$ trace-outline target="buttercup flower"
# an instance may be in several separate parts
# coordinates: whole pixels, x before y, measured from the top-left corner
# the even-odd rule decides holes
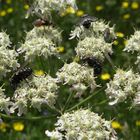
[[[101,118],[99,115],[87,109],[88,110],[81,110],[83,109],[75,111],[74,111],[70,113],[64,113],[58,120],[55,124],[55,130],[54,130],[51,132],[47,130],[45,132],[46,135],[52,139],[59,140],[65,139],[68,140],[93,140],[93,139],[97,140],[101,139],[100,140],[106,139],[107,140],[115,140],[119,139],[114,135],[116,134],[112,127],[111,126],[111,122]]]
[[[140,104],[140,98],[138,98],[138,96],[140,97],[140,86],[139,88],[140,82],[140,75],[138,74],[133,73],[133,71],[132,70],[126,71],[124,71],[120,69],[118,69],[115,74],[113,80],[110,81],[107,85],[107,89],[105,91],[110,100],[109,104],[112,105],[116,104],[120,102],[122,102],[129,98],[131,99],[132,103],[136,105],[136,104]]]
[[[19,131],[20,132],[24,130],[24,124],[21,122],[14,122],[13,124],[13,128],[15,131]]]
[[[7,115],[8,114],[9,115],[10,114],[9,107],[12,105],[14,104],[10,101],[10,97],[6,97],[6,95],[4,93],[4,88],[3,90],[1,86],[0,88],[0,109],[1,111],[5,111]]]
[[[11,43],[8,35],[4,32],[0,32],[0,77],[6,76],[6,73],[10,72],[11,70],[15,70],[20,66],[16,59],[18,55],[15,50],[10,49],[7,47],[11,47]]]
[[[97,58],[101,61],[104,61],[105,57],[104,53],[105,54],[112,54],[113,50],[112,52],[112,43],[106,43],[103,38],[88,37],[84,37],[86,38],[81,41],[79,41],[77,47],[75,49],[77,56],[82,59],[91,57],[92,58]]]
[[[46,104],[53,107],[55,103],[57,96],[57,92],[58,86],[56,84],[56,80],[51,77],[48,75],[45,76],[42,76],[32,77],[32,79],[28,79],[28,83],[24,81],[22,81],[20,85],[16,90],[14,94],[13,101],[14,99],[14,104],[11,108],[11,113],[14,113],[17,108],[18,110],[18,116],[21,116],[22,114],[26,114],[28,106],[29,107],[37,108],[40,112],[41,110],[41,106],[42,104]]]
[[[57,77],[57,79],[58,81],[63,83],[64,85],[66,84],[70,86],[72,86],[72,88],[71,89],[77,92],[76,95],[79,96],[89,87],[91,88],[91,91],[93,91],[97,86],[95,82],[94,74],[93,69],[83,66],[82,66],[79,64],[75,62],[73,62],[69,64],[66,64],[59,70],[60,71],[56,73]]]
[[[27,61],[31,61],[38,56],[43,56],[45,58],[49,58],[47,57],[53,55],[57,54],[57,48],[56,48],[60,43],[62,39],[61,38],[61,32],[57,31],[59,30],[51,26],[45,26],[47,27],[42,26],[44,27],[35,27],[29,32],[27,34],[25,41],[25,43],[21,45],[21,46],[20,50],[24,52],[25,52],[25,60]]]

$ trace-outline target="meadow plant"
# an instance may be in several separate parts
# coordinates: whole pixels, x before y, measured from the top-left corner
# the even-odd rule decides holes
[[[53,24],[49,25],[40,25],[39,27],[35,26],[31,31],[26,32],[26,35],[24,43],[20,43],[20,48],[13,47],[8,35],[4,32],[0,32],[0,81],[6,81],[0,88],[0,108],[1,112],[0,114],[1,118],[7,117],[10,119],[14,118],[24,119],[30,110],[35,110],[40,111],[47,110],[48,114],[37,118],[37,119],[50,117],[55,115],[56,123],[54,123],[54,129],[50,130],[46,128],[45,135],[52,140],[117,140],[118,138],[116,133],[111,124],[113,117],[108,120],[102,118],[101,113],[94,113],[91,104],[86,104],[90,100],[94,101],[94,96],[98,96],[100,93],[106,96],[105,103],[103,100],[102,104],[107,103],[115,108],[119,103],[124,102],[131,101],[130,107],[134,107],[140,105],[140,76],[139,71],[135,70],[132,68],[125,70],[116,67],[113,63],[110,57],[113,53],[112,45],[114,40],[116,39],[115,30],[115,26],[110,26],[110,23],[103,20],[95,18],[95,20],[86,17],[88,16],[82,16],[82,23],[77,24],[70,34],[69,42],[73,39],[77,39],[77,45],[75,48],[75,55],[80,61],[67,61],[62,58],[57,49],[63,42],[62,29]],[[34,0],[31,4],[27,15],[35,15],[46,22],[46,19],[52,21],[54,12],[59,16],[69,7],[71,7],[75,10],[78,10],[75,0]],[[104,86],[98,81],[100,74],[98,71],[103,66],[95,66],[95,60],[103,63],[107,60],[113,66],[114,74],[113,78]],[[128,52],[137,53],[137,59],[135,63],[140,70],[140,31],[136,31],[128,40],[124,51]],[[26,76],[26,73],[18,73],[18,69],[23,68],[21,63],[25,63],[34,69],[33,64],[38,58],[41,58],[39,60],[43,70],[44,70],[43,75],[37,75],[33,72],[30,76]],[[16,77],[15,80],[16,86],[13,90],[8,79],[12,74]],[[56,60],[63,63],[56,71],[52,61]],[[12,94],[7,93],[6,86],[11,90]],[[52,70],[48,68],[52,66]],[[4,76],[6,80],[2,80]],[[31,115],[30,119],[32,119]]]

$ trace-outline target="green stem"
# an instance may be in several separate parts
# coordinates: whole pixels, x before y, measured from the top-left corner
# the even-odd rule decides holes
[[[39,57],[39,60],[43,71],[45,72],[45,67],[43,62],[42,61],[41,57]]]
[[[83,100],[71,108],[65,111],[68,111],[66,112],[71,111],[76,108],[80,106],[88,101],[94,96],[100,92],[104,89],[105,89],[106,86],[103,87],[94,93]]]
[[[104,53],[104,54],[106,58],[109,62],[114,70],[116,71],[117,68],[112,61],[110,57],[107,53]]]
[[[62,112],[64,112],[66,108],[69,104],[73,96],[73,92],[72,91],[68,98],[63,108]]]
[[[24,117],[12,116],[1,113],[0,114],[1,119],[2,118],[14,120],[28,120],[32,121],[44,119],[50,119],[56,117],[57,115],[44,116],[32,117]]]
[[[92,105],[94,106],[92,107],[97,106],[104,104],[108,102],[108,98],[107,100],[104,100],[95,105]]]

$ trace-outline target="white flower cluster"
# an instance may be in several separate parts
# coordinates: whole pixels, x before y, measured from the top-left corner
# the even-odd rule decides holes
[[[52,11],[54,11],[63,12],[68,6],[72,6],[75,10],[77,10],[77,6],[75,0],[34,0],[33,7],[34,5],[34,11],[35,13],[39,13],[45,17],[49,15],[50,16]]]
[[[14,94],[13,101],[14,99],[14,104],[11,108],[11,113],[14,113],[17,108],[18,110],[18,116],[21,116],[22,114],[26,114],[28,108],[30,107],[37,108],[40,112],[41,110],[41,106],[42,104],[46,104],[52,107],[54,106],[57,96],[56,92],[57,94],[58,87],[56,83],[56,80],[48,75],[44,76],[34,77],[33,78],[28,80],[28,83],[24,81],[19,85],[21,86],[17,88]]]
[[[0,89],[0,110],[3,111],[3,109],[6,113],[7,114],[9,115],[10,114],[9,105],[10,107],[13,103],[10,101],[10,97],[7,98],[5,94],[4,93],[4,88],[3,90],[1,86]]]
[[[114,130],[111,126],[111,122],[101,118],[99,115],[89,110],[81,110],[83,109],[70,113],[66,113],[61,116],[58,120],[55,125],[56,126],[54,131],[51,132],[47,130],[45,132],[46,135],[52,139],[57,140],[61,140],[65,139],[68,140],[115,140],[119,139],[115,136],[116,132]]]
[[[110,54],[114,53],[112,51],[112,44],[110,43],[106,43],[103,38],[87,37],[86,36],[83,40],[79,41],[79,42],[76,48],[75,48],[77,56],[78,56],[82,59],[91,57],[92,58],[98,58],[101,62],[104,61],[105,57],[104,53],[105,55],[105,53]]]
[[[27,34],[25,41],[25,43],[21,45],[21,46],[20,50],[24,52],[25,52],[25,60],[32,61],[38,56],[43,56],[45,58],[49,58],[47,57],[53,55],[57,54],[57,50],[56,46],[60,43],[62,39],[61,36],[61,32],[57,31],[59,30],[51,26],[45,26],[41,27],[43,26],[39,27],[35,27],[29,32]]]
[[[135,31],[134,35],[131,35],[130,39],[127,40],[127,43],[124,49],[124,51],[131,52],[132,53],[137,52],[137,59],[136,64],[138,64],[139,71],[140,69],[140,31]]]
[[[83,27],[85,26],[81,25],[77,26],[76,27],[73,31],[71,31],[70,37],[71,35],[70,39],[77,38],[81,39],[80,40],[85,38],[86,37],[94,37],[98,38],[99,37],[103,37],[105,29],[109,29],[110,31],[110,33],[112,37],[116,37],[114,30],[114,26],[112,27],[109,26],[110,23],[106,23],[102,20],[97,20],[93,22],[92,21],[91,25],[89,29]]]
[[[107,40],[111,40],[115,39],[114,25],[113,27],[110,27],[108,22],[107,25],[103,20],[98,20],[91,22],[90,28],[86,28],[82,25],[77,26],[74,31],[71,31],[70,38],[71,39],[76,38],[74,37],[79,38],[78,46],[75,49],[76,52],[78,57],[81,59],[89,58],[89,57],[98,59],[102,62],[104,61],[106,53],[107,54],[112,54],[112,42],[106,42],[105,38],[107,38]]]
[[[122,102],[129,98],[132,100],[133,104],[140,104],[140,97],[138,100],[138,96],[140,96],[140,75],[138,74],[133,73],[133,71],[132,70],[126,71],[124,71],[120,69],[118,69],[115,74],[113,80],[108,83],[107,84],[107,89],[105,90],[107,95],[107,97],[108,95],[110,100],[111,100],[109,104],[112,105],[116,104],[120,102]]]
[[[64,64],[64,66],[59,70],[60,71],[56,73],[57,77],[57,79],[58,81],[63,83],[64,85],[66,84],[72,87],[70,88],[78,93],[75,94],[77,95],[75,96],[79,96],[89,87],[90,87],[92,92],[97,86],[95,81],[94,72],[92,68],[87,68],[89,67],[82,66],[79,64],[75,62],[73,62],[69,64]]]
[[[6,76],[6,73],[11,71],[12,70],[18,69],[16,68],[20,66],[19,63],[18,63],[16,58],[18,55],[15,50],[12,50],[7,47],[10,47],[11,45],[11,43],[8,35],[4,32],[0,32],[0,77]]]

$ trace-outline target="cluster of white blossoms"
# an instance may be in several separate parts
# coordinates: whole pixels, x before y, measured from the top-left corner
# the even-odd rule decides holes
[[[77,10],[77,6],[75,0],[34,0],[33,6],[34,8],[34,12],[37,13],[41,14],[44,18],[45,17],[49,15],[50,16],[52,11],[56,11],[60,13],[64,11],[65,11],[65,9],[69,6],[73,7],[76,11]]]
[[[8,114],[9,116],[10,112],[9,107],[14,104],[10,101],[10,97],[6,97],[6,95],[4,93],[5,90],[1,87],[0,88],[0,109],[1,111],[5,111],[7,115]]]
[[[106,120],[102,118],[97,114],[87,109],[88,110],[84,110],[80,109],[82,110],[73,111],[72,113],[64,113],[58,120],[55,125],[56,126],[54,131],[51,132],[47,130],[46,129],[45,134],[49,137],[54,140],[64,140],[62,139],[71,140],[115,140],[119,139],[115,136],[116,133],[112,127],[111,126],[111,122]]]
[[[124,49],[124,51],[131,52],[132,53],[137,52],[137,59],[136,64],[138,64],[139,71],[140,69],[140,31],[135,31],[134,35],[131,35],[130,39],[127,40],[127,43]]]
[[[62,39],[61,36],[61,32],[57,29],[51,26],[43,26],[39,27],[34,27],[29,33],[28,31],[25,39],[25,43],[21,45],[20,50],[23,52],[25,52],[25,61],[31,61],[35,59],[35,58],[39,56],[43,56],[45,58],[49,58],[47,57],[53,55],[57,54],[57,47],[60,43]]]
[[[79,41],[77,47],[75,49],[77,56],[82,59],[87,58],[98,58],[98,60],[102,61],[100,62],[104,61],[105,57],[105,53],[110,54],[114,53],[112,51],[112,44],[110,43],[106,43],[103,38],[87,37],[86,36],[83,40]]]
[[[15,50],[10,49],[7,47],[11,47],[11,42],[8,35],[4,32],[0,32],[0,77],[6,76],[7,71],[8,72],[12,72],[10,71],[13,70],[18,69],[16,68],[20,66],[16,59],[18,55]]]
[[[89,28],[85,28],[82,24],[79,24],[79,26],[75,26],[77,27],[72,31],[71,32],[70,37],[71,35],[70,39],[76,38],[80,39],[79,40],[77,47],[75,49],[77,55],[80,59],[91,58],[95,58],[101,61],[102,62],[104,61],[106,54],[111,54],[113,53],[112,48],[112,43],[115,38],[116,38],[114,30],[114,26],[112,27],[109,26],[109,23],[106,23],[102,20],[98,20],[98,19],[90,23],[90,27]],[[87,21],[85,16],[85,20],[83,16],[83,20]],[[109,41],[107,42],[106,39],[111,41]]]
[[[116,37],[114,29],[114,26],[110,27],[110,25],[109,25],[110,23],[105,23],[105,21],[101,20],[97,20],[92,22],[90,27],[89,28],[89,29],[84,27],[83,25],[76,26],[74,30],[72,32],[71,30],[70,39],[77,38],[81,40],[85,38],[86,37],[94,37],[98,38],[103,37],[105,29],[109,29],[110,30],[110,34],[112,37]]]
[[[55,74],[57,75],[57,79],[58,81],[63,83],[64,85],[68,84],[67,85],[71,86],[71,89],[77,92],[76,95],[77,96],[78,96],[82,95],[85,90],[86,90],[89,86],[91,89],[92,92],[97,86],[95,81],[94,72],[92,68],[87,68],[89,67],[82,66],[79,64],[75,62],[73,62],[69,64],[64,64],[64,66]]]
[[[29,107],[32,107],[38,109],[40,112],[41,110],[41,106],[42,104],[46,104],[52,107],[53,107],[56,101],[57,95],[58,85],[57,87],[56,81],[55,79],[48,75],[44,76],[39,76],[35,77],[35,76],[28,80],[28,82],[22,81],[20,85],[15,91],[13,98],[14,105],[10,108],[11,113],[14,113],[17,108],[18,110],[18,116],[21,116],[22,114],[26,114],[27,111]]]
[[[136,105],[140,104],[140,75],[138,74],[133,73],[133,71],[132,70],[126,71],[124,71],[120,69],[118,69],[115,74],[113,80],[112,80],[108,83],[107,84],[107,89],[105,91],[107,95],[108,97],[109,95],[110,103],[108,104],[112,105],[117,104],[117,103],[125,101],[127,99],[131,99],[132,103],[133,102],[132,104]]]

